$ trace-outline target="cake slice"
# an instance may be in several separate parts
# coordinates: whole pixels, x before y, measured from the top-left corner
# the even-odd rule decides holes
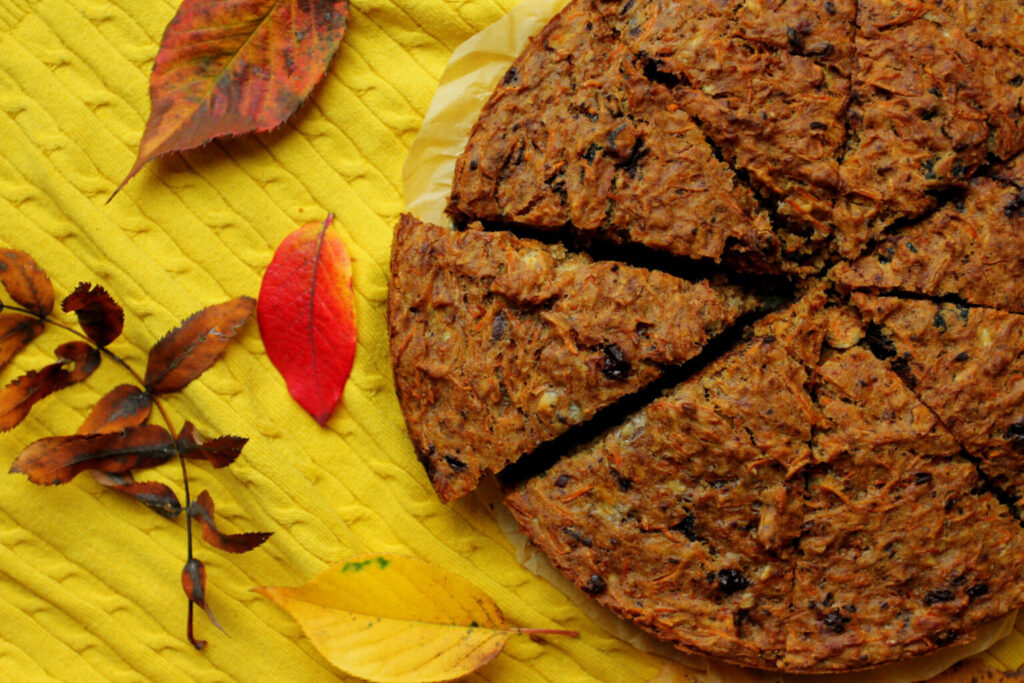
[[[892,290],[937,297],[952,295],[971,304],[1024,313],[1024,200],[1017,186],[987,177],[971,179],[968,191],[962,199],[948,203],[926,219],[902,230],[884,240],[869,254],[851,263],[841,263],[832,270],[832,278],[846,290],[861,289],[881,293]]]
[[[691,282],[667,274],[568,253],[564,248],[516,237],[507,232],[459,231],[423,223],[406,214],[398,224],[392,254],[388,309],[392,357],[398,395],[414,445],[440,498],[448,502],[472,490],[482,476],[496,471],[660,376],[663,366],[681,363],[697,355],[708,340],[759,304],[739,288],[703,281]]]
[[[692,259],[726,260],[746,270],[778,272],[782,267],[779,258],[780,242],[749,188],[742,184],[708,144],[695,121],[678,106],[667,86],[645,76],[646,63],[616,41],[594,7],[598,0],[575,0],[536,36],[504,76],[473,127],[464,153],[458,158],[448,211],[458,223],[478,220],[525,224],[542,228],[570,227],[585,237],[615,242],[631,242]]]
[[[981,470],[1009,493],[1020,505],[1024,496],[1024,354],[1024,316],[992,309],[887,297],[875,297],[855,292],[853,301],[878,327],[875,340],[876,353],[887,360],[925,404],[933,411],[968,453],[979,460]]]

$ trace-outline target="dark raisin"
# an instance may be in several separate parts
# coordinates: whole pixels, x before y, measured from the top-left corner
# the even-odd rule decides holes
[[[1008,217],[1019,217],[1024,214],[1024,190],[1020,190],[1016,196],[1009,201],[1004,207],[1004,214]]]
[[[583,588],[584,591],[591,595],[598,595],[606,591],[607,585],[603,578],[593,573],[589,578]]]
[[[469,166],[471,171],[473,171],[477,170],[478,166],[478,160],[473,158],[470,162]]]
[[[928,92],[933,95],[937,97],[941,97],[941,91],[936,87],[931,87]]]
[[[886,247],[884,252],[878,255],[878,259],[879,263],[886,264],[890,264],[895,254],[895,245],[890,243]]]
[[[935,315],[932,322],[933,326],[941,332],[947,331],[947,324],[942,314],[941,310],[935,313]]]
[[[823,620],[824,624],[828,629],[837,634],[841,634],[845,631],[846,625],[851,621],[850,617],[845,616],[837,608],[824,616]]]
[[[827,0],[824,4],[824,8],[827,14],[831,15],[835,15],[836,9],[834,4],[831,0]]]
[[[444,459],[454,471],[458,472],[462,472],[468,470],[467,466],[464,462],[457,458],[451,455],[445,455]]]
[[[985,583],[981,583],[969,587],[966,592],[969,598],[973,600],[989,593],[989,586]]]
[[[776,341],[776,337],[773,335],[768,335],[764,337],[763,336],[762,341],[763,343],[768,344],[774,343]]]
[[[504,310],[499,310],[492,321],[491,338],[492,342],[501,339],[505,334],[507,327],[507,318]]]
[[[812,130],[822,130],[827,129],[827,125],[824,123],[816,121],[811,121],[808,127]]]
[[[834,597],[832,593],[828,592],[821,604],[826,607],[831,607],[834,603]]]
[[[786,28],[787,41],[791,50],[798,53],[802,53],[804,48],[803,41],[803,36],[795,29],[791,27]]]
[[[930,107],[920,112],[920,118],[925,121],[930,121],[935,118],[938,113],[938,107]]]
[[[632,485],[632,480],[621,475],[618,471],[613,468],[609,468],[612,474],[620,491],[625,492],[629,491]]]
[[[904,354],[889,361],[892,369],[912,391],[917,387],[917,380],[911,373],[909,364],[910,358],[909,354]]]
[[[856,613],[857,610],[856,605],[850,604],[843,606],[844,610],[849,613]]]
[[[631,368],[630,364],[625,358],[621,350],[615,344],[610,344],[604,347],[604,357],[602,365],[602,372],[608,379],[617,380],[624,380],[628,378],[630,373]]]
[[[635,178],[641,161],[649,152],[642,137],[638,137],[631,149],[629,154],[625,160],[616,163],[616,168],[622,169],[631,178]]]
[[[556,479],[553,486],[560,488],[564,488],[568,484],[570,480],[569,476],[565,474],[560,474]]]
[[[968,322],[970,312],[968,307],[957,304],[955,307],[956,312],[959,318],[964,322]]]
[[[1019,87],[1024,84],[1024,76],[1020,75],[1017,75],[1010,80],[1009,83],[1012,87]]]
[[[504,76],[502,81],[503,85],[508,85],[514,83],[518,81],[518,74],[517,70],[514,66],[510,67]]]
[[[916,254],[919,252],[914,244],[910,242],[906,242],[905,245],[908,250],[912,253]]]
[[[955,596],[953,592],[947,589],[936,589],[928,591],[924,599],[924,604],[928,606],[951,601]]]
[[[586,151],[582,157],[589,163],[593,163],[594,160],[598,151],[602,149],[600,146],[595,143],[591,143]]]
[[[956,362],[964,362],[970,360],[970,355],[966,352],[961,352],[955,356],[953,360]]]
[[[680,532],[690,541],[695,542],[703,540],[696,528],[696,519],[693,514],[689,514],[670,529]]]
[[[623,123],[615,128],[608,134],[607,139],[609,146],[614,147],[616,139],[620,133],[622,133],[627,127],[628,123]]]
[[[937,646],[942,646],[950,644],[954,642],[958,636],[958,630],[950,629],[935,636],[934,641]]]
[[[576,541],[586,547],[592,547],[593,544],[592,540],[584,536],[574,528],[570,526],[571,527],[563,527],[562,531],[568,536]]]
[[[917,472],[914,476],[914,480],[915,484],[922,485],[927,484],[932,481],[932,474],[928,472]]]
[[[717,581],[717,586],[720,591],[726,594],[731,594],[744,589],[750,585],[750,581],[737,570],[733,569],[725,569],[718,572]]]
[[[934,167],[938,159],[934,157],[927,159],[921,163],[925,178],[929,180],[934,180],[938,178],[934,171]]]

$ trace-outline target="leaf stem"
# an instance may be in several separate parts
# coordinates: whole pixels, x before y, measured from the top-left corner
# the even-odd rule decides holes
[[[149,391],[142,376],[121,357],[105,347],[98,346],[95,342],[82,332],[50,317],[18,306],[0,303],[0,309],[15,311],[37,318],[42,322],[64,330],[84,340],[95,349],[107,356],[126,370],[153,402],[172,437],[172,442],[181,467],[185,500],[187,547],[187,561],[193,560],[193,541],[192,518],[189,509],[191,502],[188,473],[185,459],[178,442],[177,434],[161,401]],[[193,631],[193,606],[191,598],[189,602],[187,631],[190,643],[197,649],[202,649],[206,643],[195,639]]]

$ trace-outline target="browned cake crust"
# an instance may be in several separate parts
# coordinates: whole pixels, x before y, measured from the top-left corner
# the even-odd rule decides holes
[[[779,270],[779,243],[764,213],[758,209],[752,192],[716,157],[693,120],[677,105],[667,87],[643,77],[643,63],[616,43],[588,0],[573,2],[538,35],[505,75],[473,128],[465,152],[458,158],[449,211],[458,220],[474,219],[521,223],[542,227],[559,227],[569,224],[582,233],[616,241],[630,241],[682,256],[720,260],[728,245],[733,258],[752,270]]]
[[[887,238],[869,254],[852,263],[842,262],[832,270],[832,278],[845,289],[863,289],[878,292],[893,290],[932,296],[954,295],[969,303],[1024,313],[1024,199],[1018,186],[987,177],[972,178],[964,198],[947,204],[926,219]]]
[[[1021,505],[1024,501],[1024,371],[1024,316],[985,308],[959,306],[952,304],[869,296],[857,293],[853,295],[854,302],[880,327],[880,354],[886,356],[926,405],[933,410],[968,453],[979,459],[982,471],[1005,489]]]
[[[593,416],[598,409],[656,379],[662,365],[681,363],[696,355],[709,338],[756,305],[753,298],[732,287],[690,282],[662,273],[567,253],[563,248],[476,229],[462,232],[423,223],[406,214],[398,225],[392,254],[388,309],[392,358],[398,394],[413,442],[440,497],[447,502],[474,489],[481,476],[496,471],[569,428]]]

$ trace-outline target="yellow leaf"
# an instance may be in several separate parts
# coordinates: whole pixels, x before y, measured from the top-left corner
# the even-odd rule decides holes
[[[497,657],[512,633],[546,633],[577,635],[571,632],[505,628],[503,616],[492,599],[466,580],[438,567],[410,557],[367,555],[336,565],[299,587],[261,587],[253,589],[278,603],[296,619],[319,652],[342,671],[373,681],[403,683],[450,680],[469,674]]]

